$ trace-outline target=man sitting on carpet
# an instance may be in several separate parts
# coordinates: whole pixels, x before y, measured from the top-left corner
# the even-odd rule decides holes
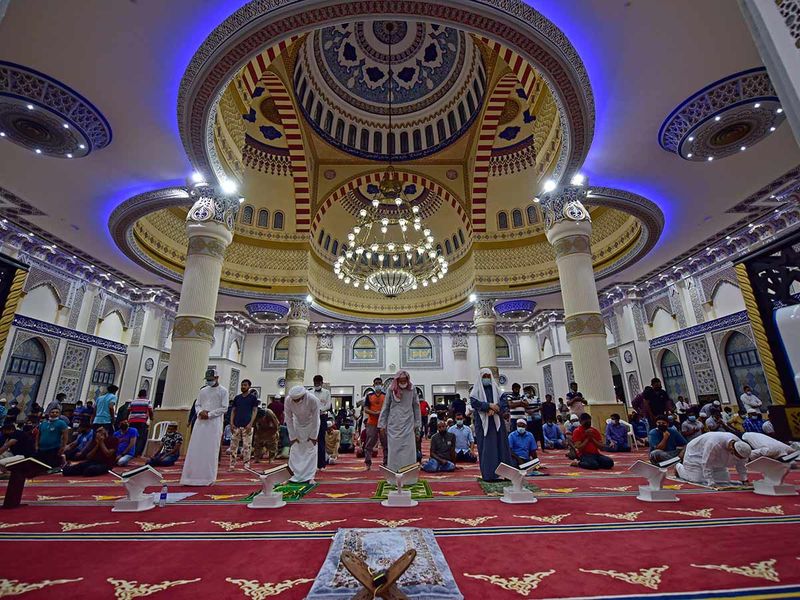
[[[602,438],[599,431],[591,426],[591,415],[584,413],[579,416],[580,426],[573,431],[572,436],[572,441],[579,460],[571,462],[571,466],[592,470],[603,469],[611,469],[614,465],[614,461],[609,457],[602,455],[599,450],[602,443]]]
[[[84,420],[79,423],[76,439],[65,447],[65,456],[68,461],[77,461],[84,460],[94,438],[94,432],[91,428],[90,424],[88,420]]]
[[[615,413],[610,415],[610,420],[606,425],[605,435],[606,441],[606,450],[610,452],[630,452],[631,450],[628,440],[628,435],[629,431],[628,427],[620,422],[621,418],[619,414]]]
[[[119,424],[119,429],[114,433],[114,437],[118,438],[119,442],[117,450],[117,465],[122,466],[126,466],[130,460],[134,457],[137,443],[137,437],[138,433],[136,429],[132,428],[127,420],[122,420]]]
[[[515,467],[527,462],[537,457],[537,444],[533,434],[527,431],[527,421],[523,418],[516,420],[516,430],[508,435],[508,440],[512,458],[516,463]]]
[[[62,471],[63,475],[68,477],[81,476],[91,477],[106,474],[116,463],[117,456],[116,453],[119,443],[119,439],[108,433],[106,427],[98,427],[95,432],[95,438],[86,456],[86,460],[65,466]]]
[[[681,425],[681,434],[688,442],[702,434],[704,427],[702,423],[698,420],[697,409],[691,406],[687,412],[687,416]]]
[[[2,424],[2,445],[0,445],[0,459],[7,458],[14,456],[22,456],[29,457],[34,454],[35,442],[33,435],[29,432],[22,430],[18,430],[13,421],[9,421]]]
[[[335,422],[330,418],[327,422],[327,426],[325,434],[325,445],[326,459],[328,464],[335,464],[338,460],[339,448],[341,436],[340,431],[335,428]]]
[[[670,425],[667,415],[659,415],[656,420],[656,427],[649,432],[650,462],[655,465],[680,455],[687,443],[687,441],[674,425]]]
[[[177,423],[171,421],[167,427],[167,431],[161,440],[161,447],[153,457],[149,460],[147,464],[154,467],[163,466],[172,466],[179,458],[183,441],[183,437],[178,431]]]
[[[456,440],[455,435],[447,431],[447,423],[443,420],[437,420],[437,433],[431,438],[430,447],[430,459],[422,466],[422,470],[429,472],[450,472],[455,470],[456,450]]]
[[[354,453],[354,439],[355,433],[352,421],[350,418],[346,418],[345,422],[339,431],[340,435],[339,452],[342,453]]]
[[[561,449],[565,447],[565,436],[561,428],[555,423],[555,418],[547,418],[547,422],[543,426],[544,447],[548,449],[552,449],[554,448]]]
[[[676,465],[676,472],[679,477],[690,482],[710,486],[722,486],[731,485],[728,469],[731,465],[735,467],[743,484],[749,480],[745,464],[750,457],[752,452],[751,448],[746,442],[742,441],[734,434],[727,432],[710,432],[702,435],[689,442],[685,448],[682,464]]]
[[[455,460],[458,462],[467,462],[474,463],[478,461],[475,455],[475,440],[471,429],[465,425],[464,415],[457,412],[455,425],[451,426],[448,430],[455,438]]]

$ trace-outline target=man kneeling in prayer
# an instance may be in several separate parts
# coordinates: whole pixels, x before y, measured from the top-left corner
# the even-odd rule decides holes
[[[685,448],[682,464],[676,464],[676,472],[679,477],[689,482],[712,486],[727,486],[731,485],[728,468],[734,465],[743,484],[749,480],[745,465],[751,454],[751,448],[746,442],[742,441],[734,434],[726,432],[709,432],[690,441]]]
[[[431,438],[430,449],[430,458],[421,468],[427,472],[449,472],[455,470],[455,436],[447,431],[447,423],[443,420],[437,420],[437,433]]]
[[[779,441],[768,435],[756,432],[744,432],[742,438],[752,449],[750,460],[754,460],[763,456],[776,460],[780,460],[784,457],[797,451],[795,448]],[[796,467],[795,463],[792,463],[792,468]]]

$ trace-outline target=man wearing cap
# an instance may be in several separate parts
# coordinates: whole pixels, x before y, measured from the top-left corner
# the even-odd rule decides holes
[[[744,432],[750,432],[763,433],[763,421],[762,416],[759,410],[755,408],[747,408],[747,418],[743,421]]]
[[[721,411],[721,404],[719,400],[715,400],[715,401],[707,403],[702,405],[699,415],[706,418],[710,416],[712,410],[716,409]]]
[[[317,468],[317,449],[318,443],[324,444],[324,438],[319,440],[319,426],[320,404],[318,398],[302,386],[296,386],[291,388],[285,403],[285,421],[290,440],[290,449],[288,466],[292,475],[290,482],[313,482]]]
[[[734,465],[742,482],[747,482],[748,476],[745,465],[751,454],[751,446],[742,441],[734,434],[726,432],[708,432],[690,441],[685,448],[683,462],[676,466],[676,472],[679,477],[689,482],[712,486],[723,486],[731,484],[728,468]]]
[[[228,390],[219,384],[219,376],[216,368],[208,368],[205,373],[205,386],[199,391],[195,405],[197,417],[190,440],[180,482],[181,485],[204,486],[213,484],[217,478],[219,453],[223,429],[224,416],[228,408]]]
[[[512,457],[518,465],[525,463],[537,457],[537,444],[533,434],[527,431],[527,421],[523,417],[516,420],[516,430],[508,435],[508,441]]]
[[[752,449],[750,460],[754,460],[763,456],[777,460],[789,455],[794,454],[797,450],[793,447],[777,440],[770,436],[763,433],[751,432],[747,432],[743,434],[742,439],[750,445]],[[793,469],[796,465],[792,464]]]

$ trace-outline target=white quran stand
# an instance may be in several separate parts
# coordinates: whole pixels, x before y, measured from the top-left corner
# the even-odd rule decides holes
[[[537,458],[518,466],[519,468],[511,466],[505,463],[501,463],[496,470],[496,474],[511,481],[511,485],[504,488],[503,495],[500,499],[502,502],[514,504],[519,503],[536,503],[537,499],[531,490],[524,487],[525,479],[530,470],[538,466],[541,461]]]
[[[262,491],[255,496],[249,504],[247,504],[247,508],[253,509],[270,508],[280,508],[286,505],[282,493],[273,491],[274,487],[288,480],[290,476],[288,466],[285,464],[263,472],[259,472],[248,468],[244,469],[258,477],[262,485]]]
[[[644,478],[648,481],[648,485],[639,486],[639,493],[636,498],[641,501],[652,502],[676,502],[680,500],[674,490],[663,489],[663,482],[667,474],[667,467],[680,462],[680,458],[677,457],[661,462],[657,466],[643,461],[638,461],[631,466],[629,471],[636,475]]]
[[[796,486],[783,483],[786,476],[791,468],[792,456],[797,457],[798,453],[795,453],[781,460],[775,460],[771,458],[762,456],[746,464],[748,471],[762,474],[763,478],[753,482],[754,489],[754,493],[767,496],[782,496],[799,495]]]
[[[404,486],[412,485],[418,481],[420,464],[412,464],[401,468],[396,472],[381,464],[381,468],[385,473],[387,483],[393,484],[397,489],[388,492],[387,499],[381,502],[382,506],[389,507],[412,507],[417,506],[418,502],[412,499],[412,495],[410,490],[405,490]]]
[[[112,512],[140,512],[150,510],[156,506],[152,494],[144,494],[146,487],[162,485],[162,475],[148,464],[121,474],[110,472],[121,480],[126,492],[126,498],[115,501]]]

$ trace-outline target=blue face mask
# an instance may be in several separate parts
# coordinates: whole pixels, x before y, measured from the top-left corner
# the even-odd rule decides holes
[[[490,387],[491,385],[491,379],[489,378],[482,378],[482,385],[485,387]]]
[[[688,417],[688,420],[691,422],[696,422],[697,418],[696,416],[692,415]]]
[[[517,427],[517,429],[518,433],[523,434],[527,431],[525,427]]]

